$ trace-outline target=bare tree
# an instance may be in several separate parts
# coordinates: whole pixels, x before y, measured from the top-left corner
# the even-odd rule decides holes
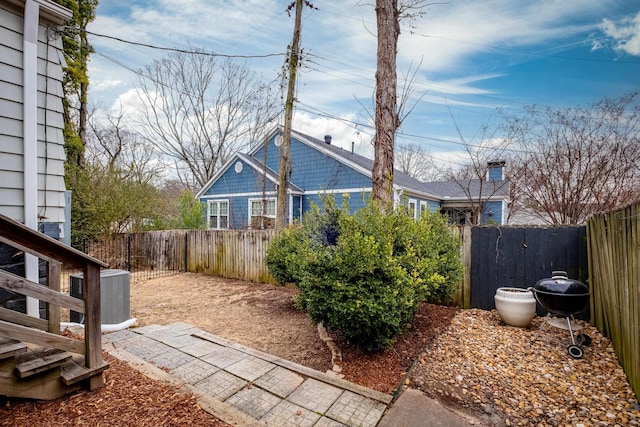
[[[515,191],[522,195],[524,206],[530,208],[532,213],[553,224],[581,224],[592,214],[621,206],[640,197],[640,92],[634,92],[617,99],[605,99],[585,108],[581,107],[560,109],[530,107],[523,116],[509,118],[510,138],[524,150],[516,160],[518,180],[514,180]]]
[[[196,51],[196,53],[175,52],[146,66],[140,79],[140,96],[144,104],[142,127],[145,136],[165,154],[176,159],[176,171],[181,180],[191,186],[204,186],[234,151],[252,145],[256,136],[262,134],[275,117],[276,99],[269,87],[261,82],[247,66]]]
[[[101,120],[91,114],[88,121],[87,155],[90,163],[109,169],[110,171],[119,170],[124,179],[131,179],[138,183],[149,184],[158,183],[166,168],[161,155],[150,142],[141,135],[131,130],[125,125],[124,114],[121,109],[118,113],[108,113],[105,119]]]
[[[394,157],[395,161],[395,168],[412,177],[426,182],[431,181],[436,181],[444,178],[442,171],[437,167],[427,151],[424,150],[419,144],[397,144]]]
[[[496,180],[489,178],[489,168],[496,167],[504,168],[507,156],[506,149],[510,142],[497,136],[498,126],[492,127],[487,124],[483,125],[471,139],[465,138],[454,116],[449,110],[463,147],[466,152],[467,160],[463,167],[453,168],[442,172],[447,180],[455,183],[464,196],[465,202],[458,210],[467,214],[466,223],[478,224],[482,222],[482,216],[486,202],[496,195],[504,195],[510,188],[510,182],[504,179]]]

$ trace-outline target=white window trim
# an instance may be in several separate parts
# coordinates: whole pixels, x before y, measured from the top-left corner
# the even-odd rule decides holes
[[[230,204],[228,199],[219,199],[215,200],[207,200],[207,226],[209,229],[229,229],[229,220]],[[219,205],[221,203],[227,203],[227,215],[226,213],[227,221],[227,227],[223,228],[220,227],[220,214],[216,215],[216,226],[211,228],[210,218],[211,220],[211,205],[215,204]],[[218,211],[219,213],[219,206]]]
[[[251,224],[252,214],[252,203],[255,202],[263,202],[263,200],[267,202],[272,201],[272,199],[275,203],[275,211],[274,215],[266,215],[266,217],[275,219],[277,214],[277,198],[275,197],[267,197],[265,198],[249,198],[248,201],[248,218],[249,224]]]
[[[422,201],[422,199],[419,203],[419,215],[420,213],[420,216],[423,211],[427,211],[429,210],[429,206],[427,201]]]
[[[414,207],[413,212],[413,217],[416,218],[418,217],[418,204],[417,199],[408,199],[407,210],[408,208],[409,213],[411,213],[411,207],[412,203]]]

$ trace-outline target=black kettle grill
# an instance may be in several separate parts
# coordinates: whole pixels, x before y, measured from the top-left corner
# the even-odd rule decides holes
[[[574,358],[582,358],[584,354],[581,344],[588,345],[591,341],[589,337],[581,332],[579,333],[577,342],[574,333],[574,329],[580,332],[580,328],[576,328],[571,322],[574,318],[574,315],[580,312],[586,308],[589,302],[590,293],[588,287],[581,282],[573,279],[568,279],[566,271],[554,271],[551,278],[540,279],[533,287],[528,289],[532,291],[537,301],[548,311],[550,316],[563,317],[566,319],[566,324],[570,334],[572,344],[568,346],[567,350],[569,355]],[[550,320],[548,315],[537,334],[535,339]]]

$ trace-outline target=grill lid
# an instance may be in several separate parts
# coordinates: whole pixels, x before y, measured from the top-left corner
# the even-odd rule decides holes
[[[544,292],[551,294],[568,295],[580,295],[589,294],[589,289],[585,284],[577,280],[569,279],[566,272],[562,271],[554,271],[552,274],[552,278],[545,278],[538,281],[534,286],[534,290]]]

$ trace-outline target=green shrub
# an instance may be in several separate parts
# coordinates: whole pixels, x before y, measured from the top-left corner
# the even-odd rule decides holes
[[[318,207],[304,218],[303,225],[285,230],[268,251],[267,262],[271,272],[278,280],[296,282],[300,290],[299,305],[306,310],[315,322],[322,322],[330,329],[338,330],[345,339],[371,350],[385,349],[410,324],[421,301],[439,301],[448,297],[460,279],[462,270],[459,253],[459,242],[452,234],[445,221],[439,214],[426,212],[417,220],[408,216],[404,208],[389,212],[380,208],[373,202],[351,215],[347,204],[339,209],[330,201],[325,201],[322,212]]]

